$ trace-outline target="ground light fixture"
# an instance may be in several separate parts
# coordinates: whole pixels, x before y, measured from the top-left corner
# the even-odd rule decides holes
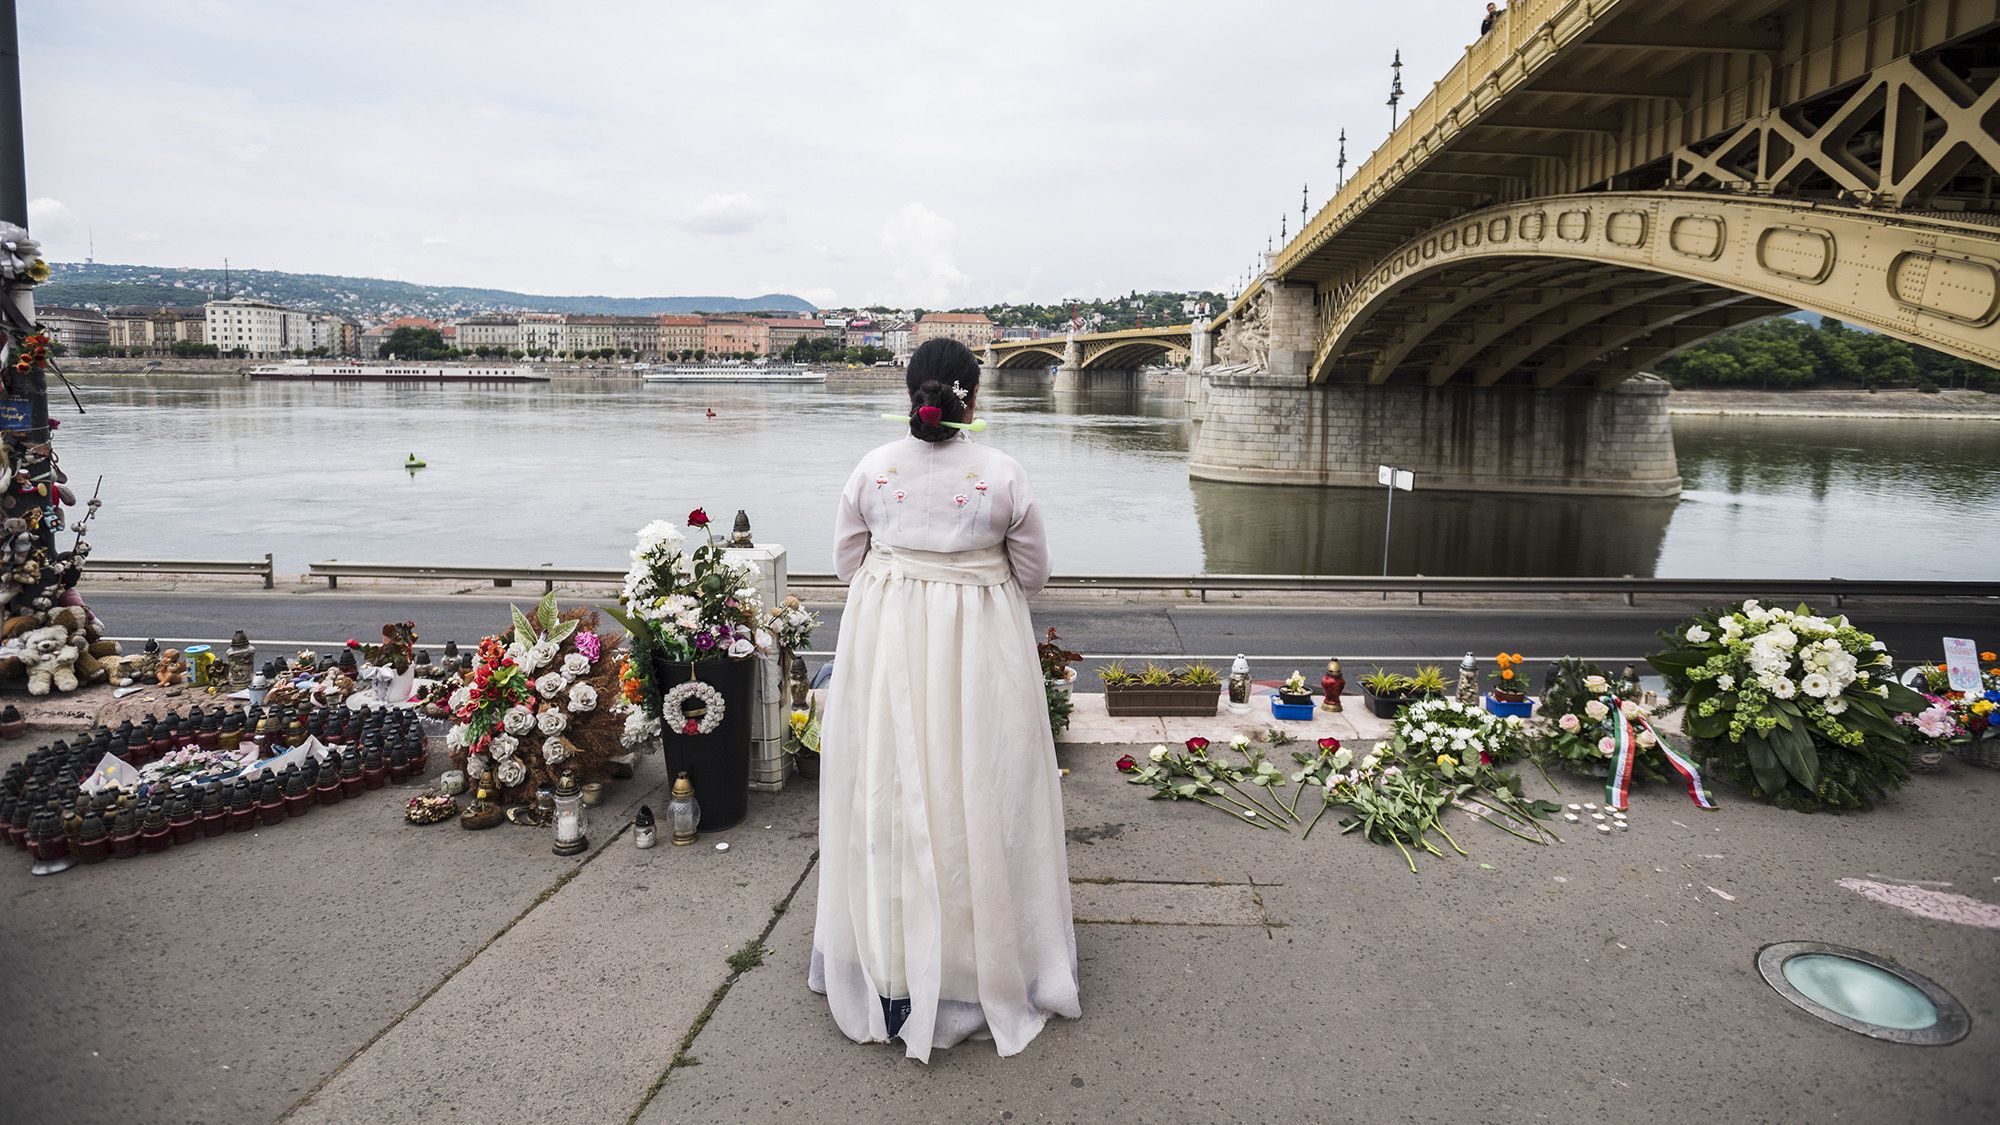
[[[1941,1046],[1956,1042],[1968,1033],[1970,1020],[1965,1008],[1934,981],[1869,952],[1824,943],[1796,941],[1772,944],[1758,951],[1757,970],[1772,988],[1795,1005],[1819,1019],[1871,1037],[1911,1045]]]

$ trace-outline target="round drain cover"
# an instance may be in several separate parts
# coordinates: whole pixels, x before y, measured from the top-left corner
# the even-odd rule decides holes
[[[1969,1029],[1969,1016],[1957,1001],[1931,980],[1865,951],[1812,942],[1786,942],[1765,947],[1758,954],[1758,969],[1766,982],[1798,1007],[1828,1022],[1876,1038],[1916,1045],[1944,1045],[1962,1038]]]

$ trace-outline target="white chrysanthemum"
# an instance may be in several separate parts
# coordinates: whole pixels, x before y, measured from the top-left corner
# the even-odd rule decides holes
[[[496,761],[504,761],[515,757],[519,748],[519,742],[515,735],[505,733],[494,735],[489,745],[489,752]]]
[[[1429,734],[1424,730],[1419,728],[1408,731],[1408,738],[1410,742],[1420,744],[1428,740]]]
[[[525,706],[517,704],[508,708],[503,715],[502,724],[505,731],[517,735],[525,734],[533,729],[534,719],[533,712]]]
[[[567,705],[569,712],[580,713],[588,712],[595,709],[598,703],[598,696],[595,687],[587,683],[579,683],[570,688]]]
[[[1823,708],[1828,715],[1839,715],[1845,712],[1849,706],[1848,702],[1844,697],[1836,696],[1825,701]]]
[[[1799,690],[1811,697],[1824,699],[1829,693],[1832,686],[1831,680],[1821,672],[1812,672],[1805,675],[1798,683]]]
[[[455,725],[448,729],[445,738],[445,746],[447,750],[452,751],[464,749],[467,744],[466,739],[468,728],[462,725]]]
[[[1711,639],[1710,631],[1697,624],[1690,627],[1685,634],[1687,640],[1692,643],[1703,643]]]
[[[1773,681],[1769,688],[1771,695],[1778,699],[1791,699],[1797,694],[1797,685],[1788,677],[1780,676]]]
[[[561,734],[567,727],[567,718],[561,710],[552,708],[540,712],[536,720],[536,726],[543,735],[550,736]]]
[[[566,681],[560,673],[551,672],[545,674],[535,681],[535,690],[543,699],[553,699],[561,693],[566,686]]]
[[[621,746],[633,747],[648,743],[657,738],[661,732],[660,720],[648,718],[641,710],[634,708],[627,713],[621,732]]]
[[[525,782],[527,775],[527,767],[523,760],[517,757],[501,762],[495,775],[502,786],[513,787]]]
[[[590,662],[582,653],[572,652],[563,657],[561,671],[564,676],[572,679],[587,674],[590,668]]]

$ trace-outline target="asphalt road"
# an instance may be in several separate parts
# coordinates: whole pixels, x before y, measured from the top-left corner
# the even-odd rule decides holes
[[[1454,661],[1467,650],[1482,657],[1505,648],[1536,662],[1570,654],[1602,662],[1637,662],[1659,646],[1656,634],[1684,617],[1683,606],[1609,608],[1542,605],[1517,609],[1429,607],[1345,608],[1285,608],[1145,603],[1120,606],[1071,603],[1036,607],[1036,627],[1055,625],[1071,648],[1086,653],[1085,676],[1099,659],[1228,659],[1239,652],[1251,655],[1257,676],[1277,675],[1339,655],[1354,678],[1375,662],[1388,666]],[[426,645],[455,640],[465,647],[508,624],[507,599],[488,596],[358,594],[85,592],[113,636],[126,640],[158,639],[164,645],[223,644],[237,627],[267,651],[303,647],[332,648],[350,637],[373,641],[385,621],[414,620]],[[2000,603],[1927,604],[1885,601],[1847,611],[1904,658],[1940,658],[1942,635],[1970,636],[1988,648],[2000,641]],[[822,607],[813,664],[833,648],[838,629],[839,607]],[[525,607],[536,595],[527,591],[514,600]]]

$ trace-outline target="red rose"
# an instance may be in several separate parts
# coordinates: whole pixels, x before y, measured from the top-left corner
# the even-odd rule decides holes
[[[699,725],[697,721],[690,719],[685,722],[682,731],[685,736],[695,736],[699,734]]]
[[[1116,763],[1116,768],[1122,772],[1132,772],[1136,770],[1138,765],[1135,759],[1128,754],[1120,758]]]
[[[1319,749],[1324,752],[1331,752],[1336,751],[1340,748],[1341,744],[1339,739],[1334,737],[1325,737],[1318,740],[1317,744]]]
[[[1197,736],[1186,741],[1185,745],[1190,752],[1197,753],[1203,752],[1209,747],[1210,743],[1208,739]]]
[[[698,507],[689,514],[687,522],[690,527],[704,528],[711,522],[704,509]]]
[[[345,646],[350,649],[359,649],[361,646],[360,642],[356,639],[350,638],[345,642]]]
[[[1492,760],[1490,753],[1482,750],[1479,755],[1480,765],[1486,765],[1491,764]]]

